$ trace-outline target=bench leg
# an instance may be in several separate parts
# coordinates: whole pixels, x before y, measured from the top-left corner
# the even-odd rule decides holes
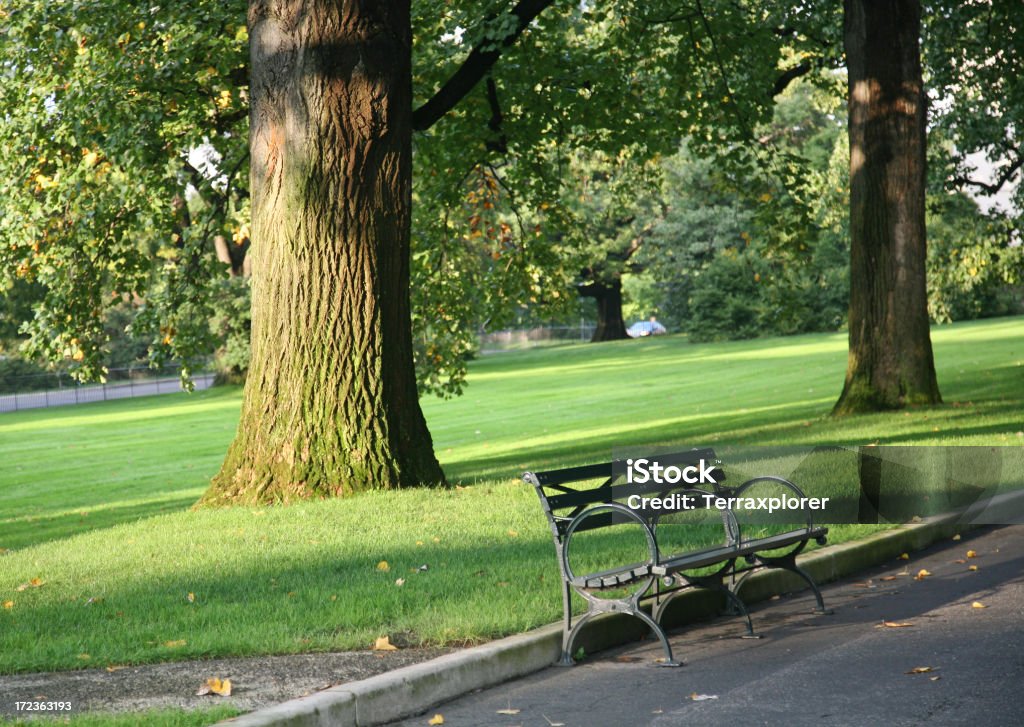
[[[710,578],[692,578],[688,580],[699,587],[720,592],[724,595],[728,603],[727,613],[742,616],[746,622],[746,633],[742,638],[758,639],[762,637],[755,633],[750,615],[743,602],[734,591],[723,583],[720,576]]]
[[[659,639],[665,653],[665,660],[657,666],[674,667],[682,666],[682,663],[675,660],[672,651],[671,646],[664,631],[653,619],[640,609],[622,610],[617,612],[631,614],[645,622]],[[575,662],[573,655],[573,644],[580,631],[587,621],[604,612],[600,611],[590,611],[580,617],[570,631],[563,630],[563,644],[561,657],[557,663],[560,666],[573,666]]]
[[[682,663],[675,660],[672,651],[671,646],[665,633],[659,624],[642,610],[636,609],[631,613],[647,623],[660,640],[665,654],[665,661],[658,664],[659,666],[668,667],[677,667],[682,666]]]
[[[819,588],[810,575],[803,569],[796,564],[796,553],[780,557],[754,556],[756,562],[770,568],[780,568],[791,572],[799,576],[808,584],[814,595],[817,603],[817,607],[814,612],[820,615],[829,615],[834,612],[825,608],[823,597]],[[736,586],[736,591],[745,579],[745,575]]]

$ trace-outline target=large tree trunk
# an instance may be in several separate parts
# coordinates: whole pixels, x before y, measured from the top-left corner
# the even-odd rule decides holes
[[[362,490],[440,483],[443,477],[418,400],[413,367],[409,291],[411,175],[411,37],[409,0],[387,0],[382,2],[253,0],[249,7],[251,55],[250,130],[253,258],[252,357],[237,436],[204,499],[208,502],[283,501],[299,497],[343,495]]]
[[[596,299],[598,317],[596,329],[592,337],[591,342],[618,340],[628,338],[622,312],[622,287],[620,278],[615,278],[611,282],[595,281],[579,288],[579,294],[584,297],[592,297]]]
[[[925,131],[926,99],[923,89],[919,48],[920,0],[845,0],[845,45],[849,75],[849,126],[851,186],[851,294],[849,318],[849,359],[844,389],[834,411],[840,413],[898,408],[910,404],[940,403],[929,333],[926,290],[925,177]]]

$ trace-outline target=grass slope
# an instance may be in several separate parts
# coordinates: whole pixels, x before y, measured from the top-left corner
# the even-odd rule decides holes
[[[215,471],[234,430],[241,397],[232,389],[10,414],[0,417],[0,549],[0,673],[135,663],[212,656],[364,648],[383,633],[412,642],[471,642],[555,621],[560,612],[557,571],[548,532],[532,490],[516,481],[521,471],[607,459],[613,447],[660,444],[940,443],[1018,445],[1024,442],[1024,318],[945,326],[932,333],[945,406],[835,420],[826,416],[841,387],[846,355],[844,335],[822,335],[697,346],[676,337],[501,354],[473,362],[467,396],[452,401],[426,400],[424,405],[439,456],[451,480],[465,486],[448,490],[371,493],[347,500],[304,503],[288,507],[188,511]],[[849,526],[832,529],[840,539],[859,531]]]

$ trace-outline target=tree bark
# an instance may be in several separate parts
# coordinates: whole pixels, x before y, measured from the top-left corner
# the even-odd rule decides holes
[[[926,289],[925,178],[925,129],[926,107],[919,52],[920,0],[845,0],[845,44],[849,76],[851,282],[848,367],[843,392],[833,412],[838,414],[889,409],[940,402],[929,332]]]
[[[409,1],[251,0],[248,19],[251,41],[250,132],[253,260],[252,307],[252,358],[237,435],[204,500],[208,502],[276,502],[305,497],[346,495],[358,491],[444,482],[418,400],[413,363],[409,287],[411,176],[411,34]]]
[[[597,304],[598,317],[596,329],[592,337],[591,342],[619,340],[628,338],[622,312],[622,286],[620,278],[616,278],[609,282],[595,281],[579,288],[579,294],[584,297],[594,297]]]

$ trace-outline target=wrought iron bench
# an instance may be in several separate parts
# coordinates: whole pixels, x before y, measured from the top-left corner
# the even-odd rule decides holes
[[[766,485],[791,492],[800,499],[804,493],[787,479],[768,475],[753,478],[732,489],[722,485],[725,475],[719,466],[712,470],[712,487],[649,482],[642,484],[627,482],[625,462],[619,461],[540,472],[526,472],[523,479],[534,486],[551,528],[562,578],[564,618],[561,665],[573,665],[573,644],[585,622],[602,613],[626,613],[644,621],[658,637],[664,649],[666,666],[678,666],[660,621],[670,601],[683,592],[693,588],[709,589],[723,594],[732,611],[746,618],[746,638],[756,638],[750,616],[738,592],[750,574],[762,568],[781,568],[796,574],[808,583],[817,601],[817,613],[827,613],[821,593],[809,574],[797,565],[796,557],[812,539],[824,545],[828,529],[814,524],[810,509],[801,509],[799,525],[784,525],[783,531],[746,537],[733,509],[722,509],[719,527],[713,497],[734,498],[751,497],[755,489]],[[636,559],[613,553],[609,568],[573,567],[573,539],[583,532],[600,530],[608,536],[614,526],[627,526],[645,545],[646,555]],[[719,539],[724,528],[724,543],[676,552],[659,537],[659,524],[668,517],[690,517],[695,511],[710,520]],[[653,457],[662,465],[682,468],[716,461],[713,449],[700,449]],[[574,622],[571,596],[574,591],[586,601],[587,611]],[[640,498],[671,498],[667,507],[651,507]]]

